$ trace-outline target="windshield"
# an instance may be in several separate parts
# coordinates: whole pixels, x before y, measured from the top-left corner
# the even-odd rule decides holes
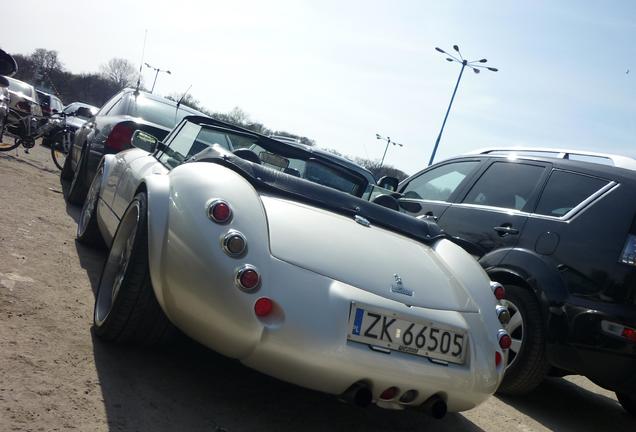
[[[249,149],[257,155],[263,165],[289,175],[301,178],[354,195],[359,196],[362,194],[364,185],[362,180],[355,175],[344,168],[314,157],[310,154],[302,157],[294,151],[288,152],[270,149],[269,150],[257,144],[253,144]]]
[[[26,97],[34,98],[34,88],[30,85],[20,81],[7,77],[9,84],[9,88],[12,92],[19,93],[23,93]]]
[[[99,108],[88,105],[74,103],[65,107],[63,111],[67,114],[73,115],[84,120],[88,120],[96,114]]]
[[[176,109],[176,103],[166,103],[148,98],[142,95],[138,95],[133,104],[131,115],[134,117],[140,117],[149,122],[157,124],[165,127],[171,129],[185,117],[190,115],[197,114],[192,111],[180,107],[178,111]]]

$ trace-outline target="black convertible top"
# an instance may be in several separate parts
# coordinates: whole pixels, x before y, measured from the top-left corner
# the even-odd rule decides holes
[[[259,191],[305,203],[350,217],[360,216],[366,219],[372,224],[428,244],[446,236],[436,223],[416,218],[323,185],[289,175],[267,167],[247,161],[233,154],[221,153],[213,148],[208,148],[191,158],[188,162],[208,162],[220,164],[236,172],[248,181]]]

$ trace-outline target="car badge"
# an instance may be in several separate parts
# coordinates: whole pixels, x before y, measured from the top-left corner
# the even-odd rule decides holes
[[[413,296],[413,291],[408,289],[404,287],[401,277],[396,273],[395,275],[394,273],[394,281],[391,286],[391,292],[395,293],[409,296]]]

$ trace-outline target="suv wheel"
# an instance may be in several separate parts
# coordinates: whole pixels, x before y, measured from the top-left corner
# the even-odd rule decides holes
[[[513,341],[509,354],[504,378],[498,390],[501,394],[523,394],[532,390],[542,382],[549,367],[546,354],[545,343],[545,331],[539,305],[533,293],[522,287],[514,285],[506,285],[506,299],[501,302],[509,310],[511,317],[510,321],[505,327]]]
[[[630,395],[623,393],[617,392],[616,395],[618,400],[622,406],[627,412],[633,416],[636,416],[636,395]]]

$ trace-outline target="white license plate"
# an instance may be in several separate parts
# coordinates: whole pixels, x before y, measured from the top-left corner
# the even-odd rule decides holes
[[[467,337],[464,331],[445,325],[423,320],[414,321],[400,317],[395,313],[353,302],[349,322],[348,340],[354,341],[388,349],[426,357],[451,363],[464,364],[466,341]]]

